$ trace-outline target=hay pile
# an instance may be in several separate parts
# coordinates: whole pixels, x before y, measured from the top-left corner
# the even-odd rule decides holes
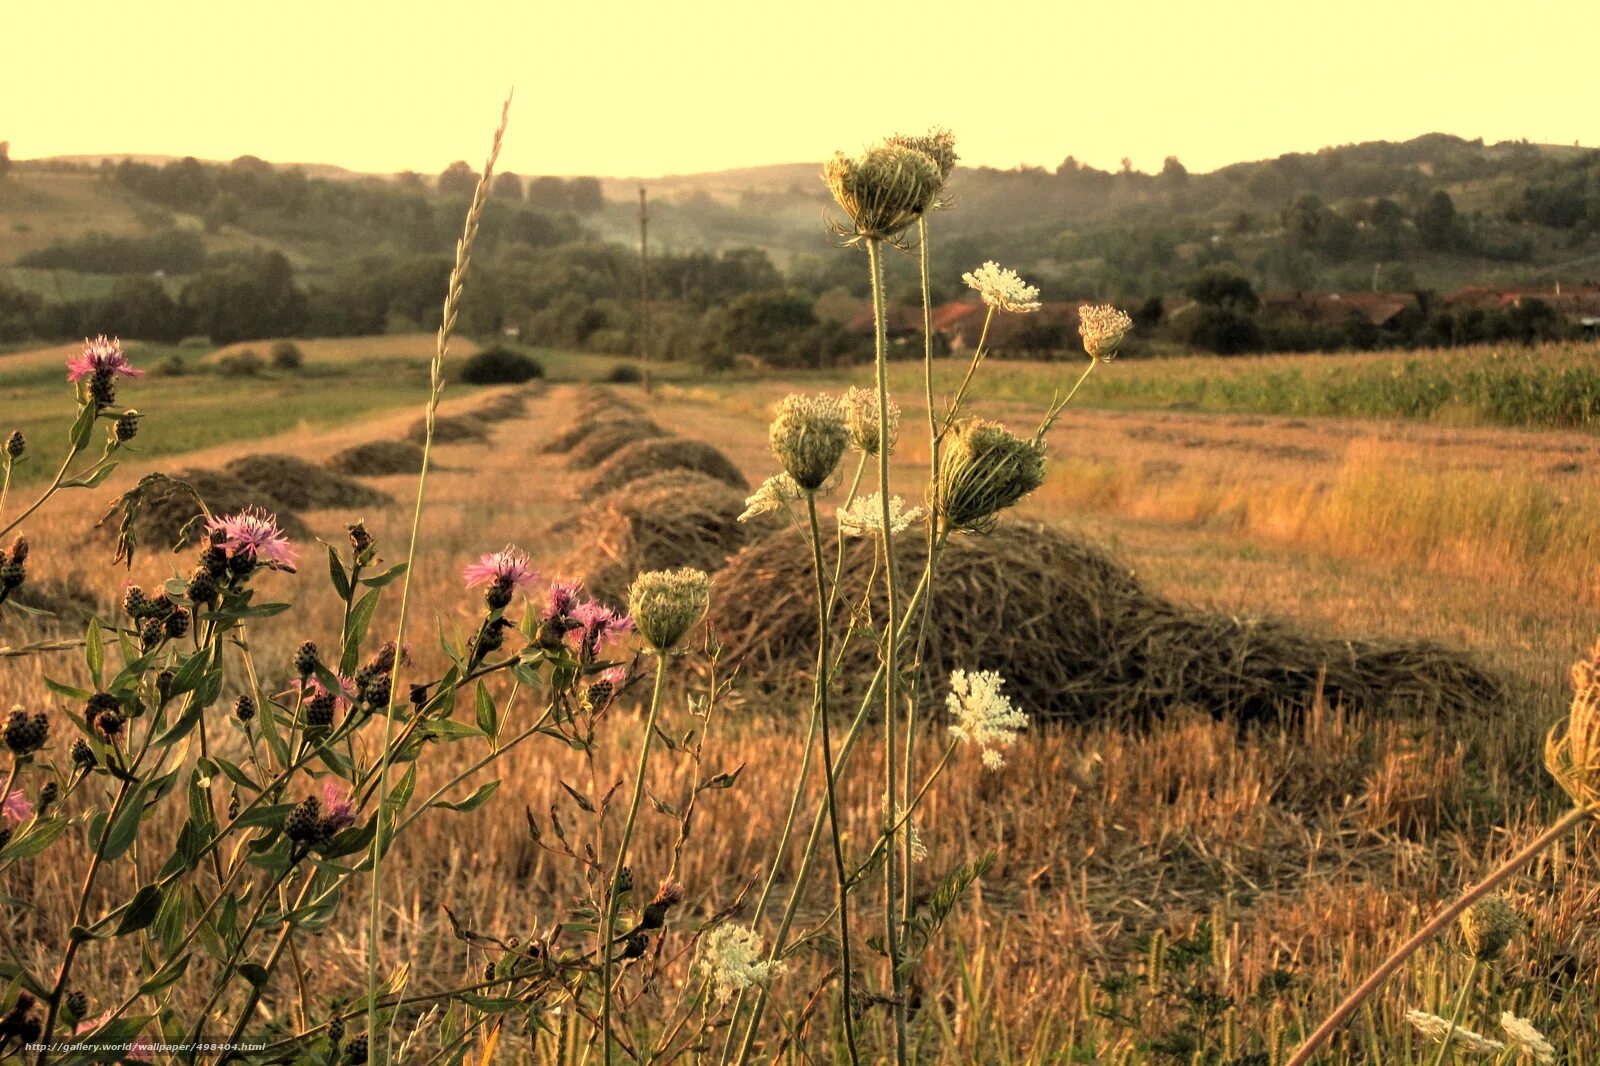
[[[223,470],[249,488],[269,495],[290,509],[355,508],[383,506],[394,502],[389,495],[294,456],[278,454],[260,454],[242,457],[227,464]]]
[[[327,460],[327,466],[334,470],[358,476],[384,476],[398,474],[415,474],[421,471],[424,451],[420,446],[407,441],[381,440],[356,445],[336,453]]]
[[[686,470],[699,473],[724,483],[739,491],[748,491],[748,483],[741,472],[721,451],[702,441],[669,437],[658,439],[637,441],[618,450],[600,465],[588,486],[586,495],[595,498],[651,475],[673,470]]]
[[[668,434],[653,422],[644,418],[618,418],[589,423],[585,426],[586,432],[567,449],[569,466],[581,469],[591,469],[599,465],[621,449],[639,441],[665,438]]]
[[[642,479],[604,496],[550,531],[556,542],[575,545],[556,570],[564,576],[582,580],[591,594],[606,603],[625,605],[629,586],[640,571],[690,566],[714,573],[745,544],[747,528],[736,521],[744,506],[742,493],[717,480],[689,470],[673,470]]]
[[[292,539],[308,539],[311,535],[309,529],[287,504],[273,493],[254,487],[227,473],[206,469],[195,469],[171,475],[193,487],[213,515],[229,514],[250,506],[258,506],[276,515],[279,528]],[[153,490],[142,506],[134,526],[141,543],[152,548],[170,548],[175,546],[185,526],[202,512],[192,494],[165,485]]]
[[[481,421],[490,423],[524,417],[527,413],[525,394],[518,392],[504,392],[474,410],[472,414]]]
[[[489,424],[477,414],[470,413],[436,418],[433,439],[435,444],[464,443],[487,443],[489,439]],[[426,420],[419,418],[407,429],[406,440],[421,445],[426,439]]]
[[[1079,537],[1037,524],[1006,522],[990,537],[953,539],[941,559],[919,679],[929,696],[941,701],[950,669],[999,670],[1020,707],[1045,718],[1078,721],[1118,717],[1149,721],[1180,705],[1239,720],[1269,719],[1285,708],[1304,707],[1322,682],[1326,699],[1361,709],[1450,713],[1484,708],[1506,697],[1506,681],[1462,652],[1429,642],[1328,639],[1277,619],[1251,620],[1189,609],[1150,592],[1101,550]],[[713,603],[713,624],[748,683],[785,696],[808,691],[815,646],[812,560],[804,539],[792,528],[747,546],[718,576]],[[852,540],[847,553],[842,588],[858,604],[873,563],[873,544]],[[864,686],[878,664],[875,644],[858,640],[846,651],[843,685]],[[904,538],[902,587],[913,585],[925,559],[925,548],[915,536]],[[884,606],[878,598],[872,614],[881,621]]]

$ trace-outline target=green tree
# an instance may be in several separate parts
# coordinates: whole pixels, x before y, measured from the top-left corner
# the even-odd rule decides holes
[[[523,184],[521,178],[513,172],[505,171],[496,175],[491,188],[492,194],[498,198],[519,201],[523,200]]]
[[[449,197],[471,197],[475,192],[478,176],[475,170],[465,161],[456,161],[446,168],[440,175],[437,182],[437,189],[440,194]]]
[[[1460,222],[1451,197],[1443,190],[1436,190],[1416,213],[1415,222],[1419,237],[1427,247],[1437,250],[1454,250],[1459,246],[1461,234]]]

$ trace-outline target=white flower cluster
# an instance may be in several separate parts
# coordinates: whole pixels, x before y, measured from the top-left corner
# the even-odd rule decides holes
[[[1497,1054],[1505,1050],[1505,1045],[1500,1042],[1452,1025],[1449,1020],[1423,1011],[1409,1010],[1405,1019],[1426,1038],[1437,1043],[1450,1043],[1469,1053],[1482,1054]]]
[[[1125,336],[1133,327],[1132,318],[1123,311],[1110,305],[1089,305],[1079,309],[1079,331],[1086,351],[1092,358],[1109,360],[1114,357]]]
[[[883,526],[881,495],[876,493],[855,499],[848,508],[840,508],[837,512],[837,518],[842,532],[847,536],[858,537],[881,533]],[[924,510],[921,506],[905,509],[900,496],[890,497],[889,506],[891,535],[898,535],[923,516]]]
[[[842,402],[852,446],[868,455],[877,455],[880,444],[879,437],[879,403],[876,389],[852,387],[845,392]],[[897,438],[901,414],[900,406],[891,399],[887,411],[889,447],[892,453]]]
[[[957,720],[949,728],[949,732],[960,741],[975,743],[982,748],[984,765],[990,769],[997,769],[1004,765],[1004,757],[998,749],[1013,744],[1019,731],[1028,727],[1028,718],[1000,691],[1005,681],[996,671],[967,672],[957,668],[950,676],[950,692],[947,697],[947,707]]]
[[[700,943],[699,964],[703,973],[710,977],[719,1001],[725,1002],[735,994],[753,986],[763,985],[785,970],[785,964],[779,961],[770,961],[762,958],[763,939],[750,927],[726,923],[708,933]]]
[[[1500,1016],[1500,1025],[1514,1048],[1541,1064],[1554,1063],[1556,1056],[1556,1049],[1528,1020],[1506,1011]]]
[[[780,473],[766,479],[751,496],[746,499],[746,510],[738,516],[738,521],[743,523],[761,515],[786,508],[789,501],[799,499],[803,493],[800,487],[788,473]]]
[[[1015,313],[1028,313],[1040,311],[1039,289],[1023,282],[1015,270],[1001,268],[996,261],[988,261],[975,271],[963,274],[963,281],[970,287],[978,292],[984,303],[997,310]]]

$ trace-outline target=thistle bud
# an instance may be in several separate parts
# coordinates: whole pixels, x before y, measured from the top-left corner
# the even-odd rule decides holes
[[[71,748],[71,756],[74,766],[84,770],[91,770],[97,766],[98,761],[93,749],[87,740],[80,737],[75,740]]]
[[[357,557],[362,556],[372,545],[374,541],[361,520],[347,526],[349,541]]]
[[[294,659],[294,666],[300,678],[308,678],[315,670],[318,663],[318,649],[316,643],[310,640],[305,640],[298,646]]]
[[[329,1040],[336,1050],[343,1039],[345,1031],[345,1024],[343,1019],[338,1016],[329,1021],[327,1028]]]
[[[139,618],[149,610],[149,603],[142,588],[135,584],[128,584],[125,588],[121,602],[122,610],[132,618]]]
[[[185,596],[193,604],[209,604],[213,602],[217,593],[217,588],[214,576],[203,566],[196,569],[192,574],[186,587]]]
[[[772,450],[786,471],[803,490],[815,491],[832,475],[849,440],[843,409],[837,400],[824,394],[811,397],[794,394],[783,399],[769,430],[769,439]]]
[[[850,225],[847,229],[854,239],[894,239],[932,207],[943,184],[939,165],[922,152],[901,144],[883,144],[869,150],[860,157],[850,158],[839,152],[824,168],[824,180],[836,201],[849,217]]]
[[[638,630],[658,653],[670,651],[706,612],[709,600],[710,579],[704,572],[688,567],[673,571],[654,571],[640,574],[630,589],[630,613]]]
[[[80,1019],[87,1013],[88,1005],[87,996],[82,991],[74,990],[66,996],[63,1005],[65,1009],[67,1020],[74,1021]]]
[[[352,1038],[344,1049],[342,1062],[348,1066],[363,1066],[368,1062],[369,1044],[367,1035],[363,1034]]]
[[[90,387],[90,396],[98,408],[104,408],[115,403],[116,395],[116,387],[113,373],[103,370],[98,370],[92,375]]]
[[[242,723],[247,723],[253,720],[256,715],[257,708],[254,699],[249,693],[239,695],[232,710],[235,718]]]
[[[164,632],[170,639],[181,639],[188,631],[191,617],[189,609],[180,607],[172,611],[164,620]]]
[[[307,796],[288,815],[284,824],[285,833],[291,841],[302,845],[315,843],[319,841],[323,832],[320,803],[316,796]]]
[[[225,549],[213,544],[207,547],[201,554],[200,563],[213,578],[219,579],[227,575],[229,571],[229,562],[227,553]]]
[[[0,733],[6,746],[14,756],[21,757],[30,755],[43,747],[48,735],[50,721],[42,711],[30,714],[20,707],[16,707],[11,712]]]
[[[26,450],[26,439],[21,430],[14,430],[7,438],[5,446],[6,454],[9,459],[14,460],[22,457]]]
[[[623,950],[620,957],[621,960],[635,960],[642,957],[648,948],[649,938],[642,932],[636,932],[625,938]]]
[[[996,513],[1012,506],[1040,486],[1044,478],[1044,456],[1040,447],[1011,433],[1000,424],[969,418],[957,423],[947,438],[940,456],[936,513],[946,530],[981,533],[993,528]]]
[[[683,886],[676,882],[663,882],[654,899],[644,908],[639,924],[640,930],[653,930],[661,928],[669,911],[683,900],[684,894]]]
[[[1469,951],[1478,961],[1490,961],[1499,957],[1510,943],[1525,928],[1522,914],[1501,895],[1492,895],[1479,900],[1460,916],[1458,924]]]
[[[129,410],[121,415],[114,424],[113,435],[117,443],[121,444],[129,442],[137,435],[140,416],[137,411]]]

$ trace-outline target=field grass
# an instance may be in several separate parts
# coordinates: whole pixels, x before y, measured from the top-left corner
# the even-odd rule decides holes
[[[1565,701],[1565,666],[1594,639],[1600,444],[1586,434],[1184,411],[1070,410],[1051,437],[1051,479],[1021,513],[1085,529],[1164,595],[1245,615],[1277,613],[1333,634],[1427,637],[1465,646],[1519,678],[1523,696],[1482,721],[1387,721],[1354,708],[1322,708],[1295,725],[1244,730],[1175,707],[1168,721],[1141,731],[1110,723],[1030,730],[998,775],[963,760],[932,796],[920,829],[930,849],[922,879],[995,848],[1000,858],[930,950],[913,992],[918,1062],[1273,1062],[1274,1041],[1293,1040],[1445,897],[1532,837],[1561,804],[1538,760],[1539,741]],[[475,973],[483,958],[453,937],[441,907],[472,928],[509,936],[556,920],[583,885],[528,840],[521,812],[571,804],[560,783],[621,780],[638,717],[620,713],[597,767],[563,745],[532,746],[509,759],[501,792],[475,813],[434,812],[400,842],[386,889],[385,973],[408,961],[417,988]],[[566,422],[578,390],[559,383],[531,399],[526,417],[497,425],[493,445],[440,448],[414,590],[427,631],[468,628],[479,605],[459,588],[460,565],[511,540],[550,560],[570,549],[542,532],[577,508],[578,479],[540,448]],[[124,397],[159,423],[220,425],[204,459],[282,449],[314,459],[353,440],[396,433],[423,391],[401,341],[384,337],[365,346],[308,341],[305,390],[277,393],[278,379],[152,378],[124,385]],[[1600,897],[1600,860],[1586,833],[1557,848],[1510,884],[1531,928],[1487,978],[1478,1011],[1512,1009],[1559,1037],[1565,1063],[1597,1062],[1594,900]],[[804,710],[734,700],[705,757],[718,768],[745,765],[735,788],[706,795],[700,837],[676,870],[689,896],[665,941],[674,947],[764,870],[803,739]],[[756,482],[774,470],[764,431],[769,406],[789,388],[840,387],[846,374],[732,382],[683,378],[659,390],[649,412],[663,427],[717,444]],[[143,556],[129,574],[107,572],[95,550],[75,552],[91,514],[139,473],[137,461],[95,493],[54,500],[33,522],[30,580],[85,588],[108,608],[125,576],[152,587],[186,561]],[[1427,1061],[1401,1018],[1408,1007],[1445,1014],[1467,966],[1449,937],[1409,965],[1325,1061],[1407,1063]],[[272,593],[306,601],[307,611],[251,627],[256,658],[283,677],[296,642],[338,632],[338,606],[314,566],[272,580]],[[307,940],[309,995],[316,1004],[362,992],[366,930],[350,905],[328,935]],[[1025,428],[1069,367],[997,364],[976,395],[985,412]],[[38,870],[28,890],[41,906],[7,931],[14,951],[43,963],[72,893],[69,861]],[[1262,372],[1235,360],[1106,366],[1096,384],[1159,396],[1158,371],[1224,381]],[[43,680],[82,673],[76,657],[3,661],[5,697],[51,707]],[[866,749],[842,787],[851,840],[869,838],[882,772]],[[0,377],[46,430],[64,390],[54,352],[21,385]],[[896,474],[908,485],[927,461],[909,367],[896,367],[906,408]],[[633,861],[642,879],[670,867],[674,822],[646,811]],[[669,752],[652,769],[651,794],[675,803],[691,784],[689,760]],[[401,551],[410,511],[403,503],[364,515],[390,561]],[[827,950],[797,956],[781,990],[798,1005],[827,969]],[[96,944],[95,988],[125,978],[136,962]],[[553,378],[595,378],[607,363],[550,354]],[[424,761],[420,789],[444,782],[456,767],[443,749]],[[528,1037],[506,1033],[498,1062],[528,1061]],[[330,510],[305,516],[330,541],[349,516]],[[883,1047],[886,1013],[871,1011],[863,1025],[870,1047]],[[813,1024],[812,1061],[829,1061],[825,1017]],[[292,1012],[295,997],[282,988],[265,1002],[275,1017]],[[668,707],[668,733],[690,726],[680,700]],[[414,652],[421,673],[438,659],[425,635]],[[373,482],[406,501],[408,477]],[[379,612],[374,632],[393,626],[392,601]],[[12,873],[0,890],[23,891]]]

